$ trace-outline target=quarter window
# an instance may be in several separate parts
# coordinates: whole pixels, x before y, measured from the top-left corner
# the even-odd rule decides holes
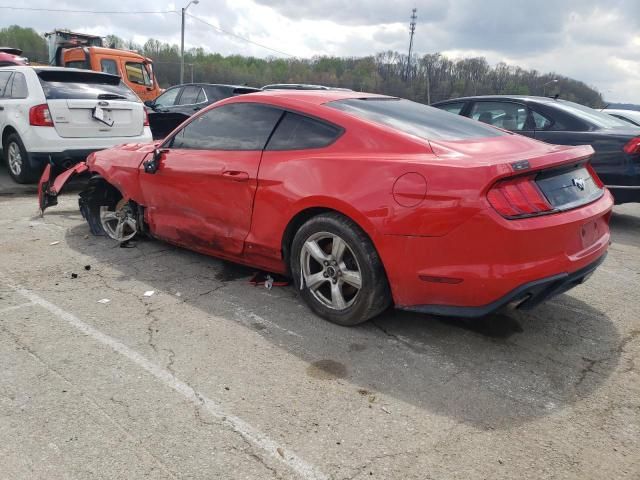
[[[242,103],[225,105],[208,111],[192,120],[170,140],[169,147],[177,149],[214,150],[263,150],[272,131],[282,114],[279,109],[259,104]]]
[[[327,146],[331,143],[341,134],[342,130],[339,128],[321,121],[301,115],[290,112],[286,112],[284,117],[281,121],[268,143],[267,150],[293,150],[319,148]]]
[[[23,99],[28,97],[28,92],[26,80],[24,75],[20,72],[16,72],[13,77],[12,81],[11,92],[10,97],[18,99]]]
[[[520,104],[507,102],[476,102],[471,112],[470,117],[481,122],[511,131],[520,131],[526,129],[528,110],[526,106]]]
[[[115,61],[111,59],[102,59],[101,62],[101,70],[102,72],[111,74],[115,75],[119,75],[117,65]]]

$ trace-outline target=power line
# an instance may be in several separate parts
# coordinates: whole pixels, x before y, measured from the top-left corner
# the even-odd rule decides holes
[[[85,10],[60,9],[28,7],[20,7],[0,5],[0,9],[12,10],[29,11],[48,12],[71,13],[105,14],[156,14],[179,13],[175,10],[153,11],[107,11]]]
[[[225,30],[202,19],[189,13],[184,13],[188,16],[209,26],[219,32],[224,34],[244,41],[257,46],[292,58],[296,57],[295,55],[279,50],[270,47],[260,43],[251,40],[247,38]]]
[[[123,15],[132,14],[178,14],[177,10],[149,11],[108,11],[86,10],[59,9],[47,8],[25,7],[19,7],[0,5],[0,9],[12,10],[45,12],[64,13],[104,14],[119,14]],[[215,25],[210,23],[203,19],[188,13],[184,13],[188,16],[212,28],[218,32],[238,39],[276,53],[293,58],[296,57],[295,55],[273,48],[232,32],[227,31]]]

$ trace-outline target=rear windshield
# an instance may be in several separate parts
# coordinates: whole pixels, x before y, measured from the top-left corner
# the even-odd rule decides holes
[[[628,127],[628,124],[624,121],[593,109],[570,101],[559,100],[553,105],[567,112],[572,114],[586,122],[601,128],[611,128]]]
[[[507,135],[507,133],[481,123],[429,106],[403,99],[385,97],[381,98],[348,99],[329,102],[325,105],[341,110],[370,121],[388,126],[400,131],[425,139],[444,140],[457,140],[492,137]]]
[[[139,102],[140,100],[132,90],[117,76],[88,71],[84,72],[55,70],[49,71],[42,70],[37,73],[47,99],[119,99]]]

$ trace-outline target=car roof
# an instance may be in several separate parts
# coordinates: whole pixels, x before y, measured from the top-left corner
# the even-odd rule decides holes
[[[192,83],[186,83],[182,84],[174,85],[168,88],[172,88],[189,86],[206,87],[215,87],[234,88],[232,89],[241,88],[246,89],[255,90],[256,92],[261,91],[260,88],[252,87],[244,85],[221,84],[207,83],[199,83],[196,82]]]
[[[69,72],[74,72],[91,73],[104,76],[118,77],[117,75],[113,75],[105,72],[100,72],[92,70],[84,69],[73,68],[52,66],[45,66],[23,65],[10,65],[12,66],[0,67],[1,68],[9,68],[13,70],[21,71],[32,70],[36,72],[54,71]]]
[[[509,100],[532,101],[544,103],[551,103],[558,100],[562,101],[562,98],[558,98],[527,95],[485,95],[483,96],[472,96],[455,98],[436,102],[434,102],[434,105],[438,104],[451,103],[463,101],[480,100]]]
[[[617,113],[621,114],[630,113],[639,114],[640,116],[640,112],[639,110],[625,109],[612,109],[606,108],[601,110],[601,112],[606,113]]]
[[[352,91],[336,90],[267,90],[250,94],[255,98],[259,97],[267,99],[269,98],[288,99],[317,105],[321,105],[328,102],[339,100],[354,99],[377,98],[397,98],[388,96],[376,94]]]

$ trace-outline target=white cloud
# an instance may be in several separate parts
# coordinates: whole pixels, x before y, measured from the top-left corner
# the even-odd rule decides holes
[[[427,0],[390,2],[381,0],[328,0],[304,3],[296,0],[201,0],[199,4],[190,6],[189,12],[220,28],[253,41],[296,56],[334,55],[361,56],[391,49],[405,51],[408,45],[408,18],[414,4],[418,9],[418,23],[415,41],[416,54],[440,51],[455,56],[485,56],[492,64],[501,61],[545,72],[552,71],[581,80],[599,89],[608,100],[640,102],[640,1],[636,0],[566,0],[562,2],[543,0],[532,2],[528,0]],[[104,35],[113,34],[142,44],[149,37],[176,44],[180,41],[180,15],[176,13],[153,15],[93,15],[76,13],[32,12],[0,9],[0,27],[12,25],[31,26],[41,32],[64,28]],[[188,19],[185,41],[187,48],[198,47],[225,55],[239,54],[263,57],[279,54],[220,32],[193,19]],[[139,0],[133,4],[122,0],[98,0],[88,3],[77,0],[39,0],[28,3],[31,8],[114,10],[178,10],[184,4],[151,0]]]

